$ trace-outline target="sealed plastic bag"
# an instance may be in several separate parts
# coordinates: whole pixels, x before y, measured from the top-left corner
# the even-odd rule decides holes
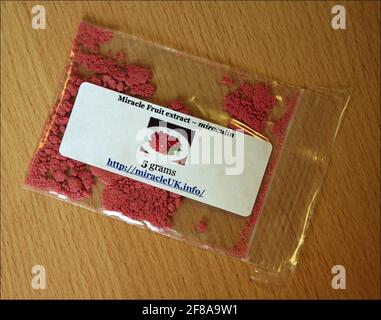
[[[254,265],[253,278],[265,280],[279,277],[294,268],[318,191],[322,182],[330,151],[349,97],[348,92],[312,91],[258,78],[223,65],[190,55],[122,33],[82,23],[75,38],[61,90],[53,105],[53,110],[47,122],[38,147],[31,161],[25,182],[27,188],[43,193],[201,247],[239,258]],[[201,137],[223,137],[225,141],[243,141],[244,152],[236,146],[236,158],[245,160],[243,168],[235,174],[226,174],[219,163],[194,163],[190,154]],[[137,136],[130,134],[135,127],[144,129],[141,142],[137,143]],[[200,153],[208,154],[211,149],[206,148]]]

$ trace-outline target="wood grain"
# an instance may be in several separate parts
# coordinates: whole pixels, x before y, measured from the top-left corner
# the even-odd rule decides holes
[[[380,143],[380,4],[376,2],[344,2],[347,12],[347,30],[334,31],[330,24],[332,2],[106,2],[41,2],[47,9],[47,30],[31,29],[31,7],[38,2],[1,2],[1,298],[7,298],[244,298],[380,298],[380,165],[379,161]],[[46,197],[22,189],[22,181],[47,116],[67,59],[67,55],[77,26],[82,18],[214,60],[289,83],[308,87],[353,88],[353,94],[336,141],[335,148],[296,272],[284,286],[263,284],[249,280],[250,267],[234,259],[207,252]],[[31,267],[37,264],[45,265],[47,273],[47,290],[32,290],[31,285]],[[347,290],[331,289],[331,267],[338,264],[345,266],[347,273]]]

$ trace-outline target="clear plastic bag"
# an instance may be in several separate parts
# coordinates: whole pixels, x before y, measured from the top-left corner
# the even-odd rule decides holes
[[[137,38],[127,34],[102,28],[86,23],[82,23],[75,38],[63,82],[37,149],[31,161],[25,182],[25,187],[119,219],[201,247],[238,258],[254,265],[253,277],[262,280],[279,278],[295,266],[299,249],[302,244],[315,199],[323,179],[330,151],[349,97],[348,91],[328,92],[312,91],[262,79],[220,64]],[[240,128],[250,135],[258,136],[271,142],[273,150],[251,215],[247,218],[153,187],[148,187],[147,195],[138,196],[134,190],[141,187],[140,183],[62,156],[58,151],[79,87],[82,82],[89,82],[183,112],[214,123],[235,129]]]

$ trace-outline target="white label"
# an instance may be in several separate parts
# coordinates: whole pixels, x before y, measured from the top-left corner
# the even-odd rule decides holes
[[[60,153],[65,156],[114,173],[152,185],[181,195],[246,217],[251,214],[271,152],[272,146],[268,141],[236,131],[139,99],[88,83],[83,83],[80,87],[60,148]]]

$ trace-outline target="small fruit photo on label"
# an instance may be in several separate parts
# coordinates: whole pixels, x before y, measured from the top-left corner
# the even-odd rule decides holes
[[[140,147],[140,151],[144,154],[142,156],[151,162],[163,164],[169,164],[176,163],[181,165],[185,165],[190,153],[190,149],[195,132],[191,129],[182,127],[153,117],[150,117],[144,137],[144,141]]]

